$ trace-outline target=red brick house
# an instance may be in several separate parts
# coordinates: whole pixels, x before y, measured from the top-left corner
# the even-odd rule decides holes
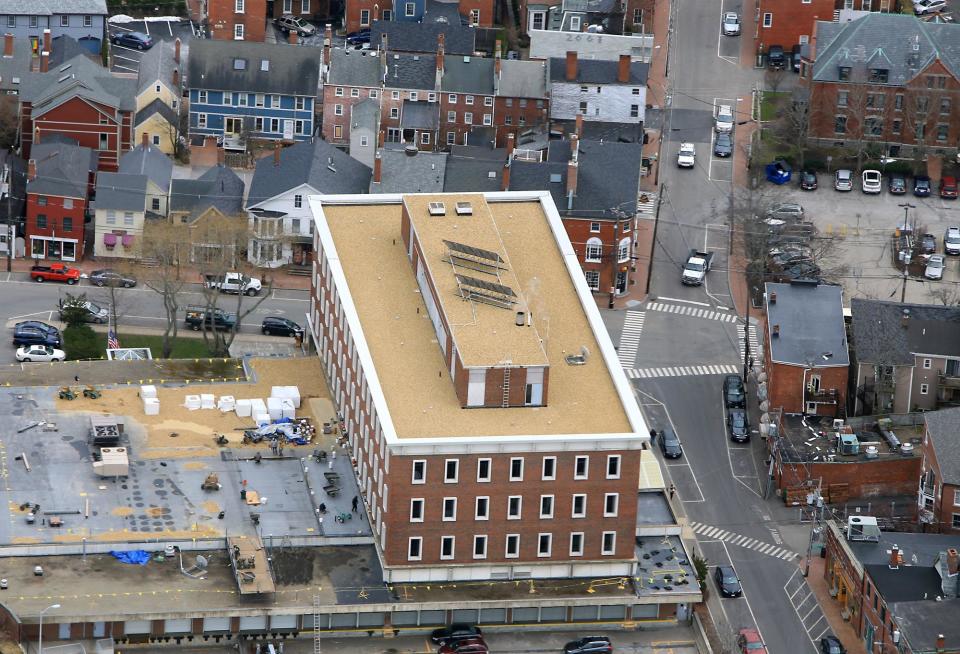
[[[840,286],[821,285],[811,280],[796,280],[790,283],[766,283],[767,346],[764,350],[765,368],[768,375],[768,401],[771,409],[781,408],[784,413],[801,413],[837,417],[843,415],[846,403],[849,358]]]
[[[922,448],[922,472],[918,492],[918,505],[921,509],[920,521],[928,531],[955,534],[960,533],[960,439],[960,406],[923,413],[926,426]]]
[[[36,259],[79,261],[84,255],[84,222],[89,193],[97,167],[97,153],[91,149],[59,141],[35,144],[28,165],[25,235],[28,256]]]
[[[757,21],[749,20],[749,14],[744,13],[743,32],[746,37],[750,25],[756,25],[753,35],[756,53],[767,53],[771,45],[781,45],[788,54],[794,45],[809,43],[813,31],[815,22],[819,20],[832,20],[834,11],[835,0],[756,0],[756,11]]]
[[[243,40],[261,42],[265,41],[265,33],[267,17],[267,0],[208,0],[205,4],[207,8],[207,21],[211,38],[219,40]],[[312,2],[319,2],[319,0],[295,0],[298,5],[302,2],[307,6]],[[279,6],[283,5],[283,0],[276,0],[275,5]]]
[[[531,130],[538,131],[545,129],[549,122],[549,93],[547,85],[547,65],[545,61],[501,60],[498,47],[495,60],[494,81],[495,92],[493,122],[496,132],[496,143],[498,147],[505,147],[509,133],[518,138],[521,133]]]
[[[960,25],[926,23],[913,16],[882,13],[872,13],[848,23],[818,22],[808,58],[802,66],[800,83],[809,89],[811,138],[827,142],[853,144],[862,140],[883,146],[891,156],[921,156],[930,151],[952,156],[960,139],[960,77],[960,59],[952,47],[960,38]]]
[[[133,147],[133,121],[135,112],[136,80],[115,77],[85,56],[78,56],[51,70],[31,75],[24,80],[20,94],[20,139],[23,158],[28,159],[33,157],[31,150],[35,144],[44,143],[44,137],[57,134],[97,152],[99,170],[115,172],[121,155]]]
[[[273,5],[273,18],[278,18],[284,15],[292,15],[301,17],[308,21],[315,22],[323,22],[330,18],[330,0],[274,0]]]
[[[460,0],[456,2],[449,2],[425,0],[406,0],[395,2],[376,0],[345,0],[345,26],[347,31],[351,32],[369,28],[377,21],[441,22],[450,23],[457,21],[473,26],[492,27],[495,21],[496,3],[492,0]]]

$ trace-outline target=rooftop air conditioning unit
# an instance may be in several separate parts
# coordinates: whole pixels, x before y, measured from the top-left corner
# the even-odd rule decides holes
[[[456,202],[456,211],[457,215],[473,215],[473,210],[472,206],[470,202]]]
[[[434,216],[445,216],[445,206],[443,202],[429,202],[428,207],[429,215]]]

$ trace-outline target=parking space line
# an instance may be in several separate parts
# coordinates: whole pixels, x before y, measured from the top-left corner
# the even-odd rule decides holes
[[[128,67],[120,65],[115,65],[114,68],[116,69],[120,69],[132,72],[133,73],[138,73],[138,69]]]
[[[135,63],[139,63],[139,60],[124,56],[120,55],[114,55],[114,59],[122,59],[128,61],[134,62]]]
[[[166,21],[166,23],[168,27],[169,35],[172,37],[174,35],[172,29],[172,21]]]
[[[113,44],[112,48],[122,50],[130,51],[135,53],[140,51],[138,50],[117,44]]]

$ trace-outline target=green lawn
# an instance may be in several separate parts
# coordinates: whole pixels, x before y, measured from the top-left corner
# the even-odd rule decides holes
[[[202,337],[184,337],[180,336],[175,339],[173,350],[170,359],[184,359],[207,358],[210,354]],[[160,358],[162,350],[162,337],[153,335],[126,335],[121,332],[119,338],[121,346],[125,348],[142,347],[150,348],[154,358]]]
[[[776,119],[778,110],[782,101],[789,96],[789,92],[781,91],[776,92],[770,91],[764,91],[760,111],[761,115],[760,117],[761,121],[770,121]]]

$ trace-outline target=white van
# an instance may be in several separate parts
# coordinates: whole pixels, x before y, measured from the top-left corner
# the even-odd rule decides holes
[[[716,131],[721,133],[725,132],[729,132],[733,130],[734,124],[733,111],[729,105],[719,105],[717,109],[715,128]]]

